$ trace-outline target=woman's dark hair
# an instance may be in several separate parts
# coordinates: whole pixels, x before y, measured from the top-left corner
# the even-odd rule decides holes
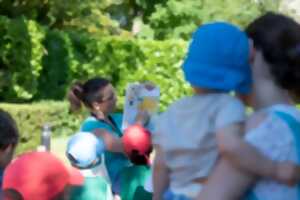
[[[8,112],[5,111],[1,109],[0,110],[0,150],[4,150],[5,149],[10,145],[16,146],[17,142],[18,144],[19,136],[19,132],[15,121]]]
[[[82,102],[87,108],[92,108],[92,103],[95,102],[101,102],[103,97],[100,91],[102,89],[111,83],[106,79],[97,77],[97,78],[90,79],[83,84],[79,82],[76,82],[71,88],[68,94],[68,99],[70,103],[70,109],[71,111],[75,111],[80,110]]]
[[[290,91],[293,95],[300,96],[300,26],[297,22],[290,18],[281,14],[271,13],[273,12],[269,12],[264,15],[258,18],[248,25],[246,32],[251,39],[253,40],[255,48],[262,51],[264,57],[267,63],[269,63],[271,73],[277,85],[284,89]]]

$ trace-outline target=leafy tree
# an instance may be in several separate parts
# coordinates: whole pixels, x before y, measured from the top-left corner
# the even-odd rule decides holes
[[[68,0],[66,1],[58,0],[3,0],[0,3],[0,15],[2,15],[11,18],[18,18],[23,16],[28,19],[33,20],[52,29],[54,28],[59,29],[66,29],[73,28],[71,29],[81,30],[93,33],[114,34],[118,34],[122,32],[119,28],[118,22],[111,19],[105,9],[113,3],[109,0]]]
[[[197,27],[203,23],[219,20],[232,22],[243,27],[256,17],[269,10],[277,10],[278,6],[278,0],[274,1],[270,0],[253,1],[247,0],[175,0],[167,0],[155,5],[155,8],[153,12],[144,22],[149,24],[155,33],[155,38],[162,40],[170,38],[178,38],[189,39],[191,34],[195,29]]]
[[[44,49],[41,43],[44,37],[44,30],[36,23],[34,21],[21,18],[11,20],[4,17],[0,17],[0,94],[1,98],[5,97],[10,99],[21,100],[27,100],[32,98],[33,94],[37,92],[38,78],[42,69],[41,59],[44,53]]]

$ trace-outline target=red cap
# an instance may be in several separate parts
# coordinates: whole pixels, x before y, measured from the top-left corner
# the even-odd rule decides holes
[[[133,125],[124,130],[124,134],[122,138],[123,143],[125,152],[128,156],[130,158],[135,155],[139,157],[143,156],[142,157],[146,160],[146,164],[149,164],[149,157],[152,150],[151,133],[146,129],[140,125]]]
[[[65,190],[65,186],[70,185],[82,185],[84,180],[82,176],[79,171],[74,168],[69,170],[61,161],[49,152],[29,152],[31,153],[26,153],[17,158],[9,164],[5,170],[3,180],[3,189],[13,189],[20,193],[24,200],[49,200],[53,198]]]

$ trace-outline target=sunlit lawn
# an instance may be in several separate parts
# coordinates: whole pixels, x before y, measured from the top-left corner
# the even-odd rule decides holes
[[[65,155],[66,148],[67,144],[67,141],[68,137],[59,137],[55,138],[52,138],[51,143],[51,152],[52,152],[60,158],[64,163],[69,164],[69,163]]]

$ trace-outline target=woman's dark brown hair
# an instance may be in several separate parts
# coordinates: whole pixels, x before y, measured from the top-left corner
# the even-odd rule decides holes
[[[109,81],[103,78],[98,77],[96,78],[90,79],[84,83],[76,82],[71,88],[68,94],[68,99],[70,103],[70,110],[72,111],[76,111],[80,110],[82,103],[88,108],[92,108],[92,103],[95,102],[101,102],[103,97],[100,91],[110,83]]]
[[[270,71],[277,85],[284,89],[288,90],[294,95],[300,97],[300,25],[295,21],[291,18],[283,15],[269,12],[264,15],[258,18],[248,25],[246,32],[251,39],[253,40],[255,48],[262,51],[264,57],[267,63],[269,63]]]

